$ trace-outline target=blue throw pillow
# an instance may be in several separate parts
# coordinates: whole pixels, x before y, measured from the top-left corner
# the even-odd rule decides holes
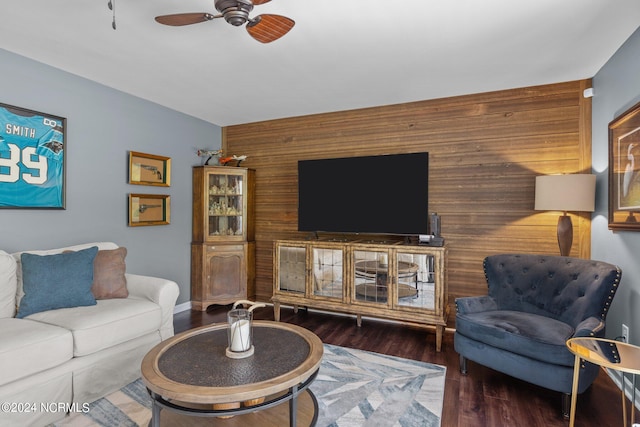
[[[94,305],[96,301],[91,291],[93,280],[93,263],[98,250],[96,246],[84,250],[44,256],[26,253],[21,254],[23,285],[24,296],[21,300],[16,318],[22,318],[35,313],[54,309]]]

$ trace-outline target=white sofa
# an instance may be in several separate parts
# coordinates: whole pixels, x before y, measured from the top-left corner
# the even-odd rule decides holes
[[[0,251],[0,405],[0,426],[42,426],[65,417],[67,408],[72,412],[85,411],[88,404],[120,388],[139,377],[142,357],[155,345],[173,335],[173,310],[180,290],[175,282],[158,278],[125,273],[128,294],[126,298],[98,299],[95,305],[55,309],[36,313],[17,319],[16,314],[23,296],[21,258],[23,252],[11,254]],[[115,243],[97,242],[50,250],[25,252],[38,255],[49,255],[80,251],[94,246],[106,251],[119,248]]]

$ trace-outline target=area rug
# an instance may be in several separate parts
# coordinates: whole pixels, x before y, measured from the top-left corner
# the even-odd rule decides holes
[[[413,426],[428,427],[439,427],[442,410],[446,368],[442,366],[370,352],[325,344],[319,375],[310,387],[318,401],[319,410],[317,427],[409,427]],[[139,379],[120,390],[91,404],[88,413],[75,415],[52,425],[56,427],[128,427],[147,426],[150,419],[151,402],[143,381]]]

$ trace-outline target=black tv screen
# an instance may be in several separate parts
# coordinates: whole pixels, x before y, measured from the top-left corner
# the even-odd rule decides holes
[[[299,160],[298,165],[298,231],[376,234],[411,235],[428,234],[428,152],[417,153],[307,160]]]

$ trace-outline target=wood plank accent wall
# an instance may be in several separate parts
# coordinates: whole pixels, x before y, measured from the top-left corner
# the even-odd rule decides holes
[[[569,82],[348,111],[313,115],[223,127],[223,147],[226,154],[246,154],[248,158],[242,165],[256,170],[256,300],[269,301],[272,295],[273,265],[273,240],[289,238],[305,238],[307,234],[297,232],[297,160],[428,151],[430,156],[429,211],[441,214],[443,235],[449,248],[448,269],[450,306],[456,296],[480,295],[487,292],[481,263],[486,255],[507,252],[522,252],[559,254],[556,237],[557,212],[534,211],[535,175],[562,173],[591,173],[591,99],[583,97],[583,90],[592,86],[590,80]],[[590,214],[571,214],[574,222],[574,241],[570,255],[590,258]],[[390,195],[381,195],[381,202],[402,204]]]

